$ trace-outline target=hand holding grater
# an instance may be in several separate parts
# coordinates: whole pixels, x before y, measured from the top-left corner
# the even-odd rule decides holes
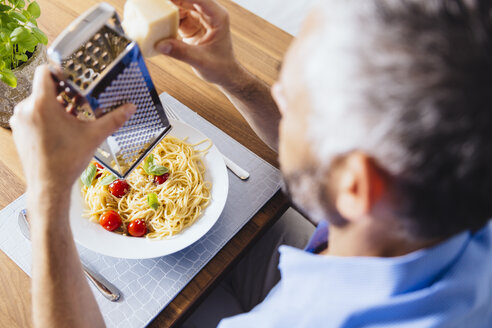
[[[114,8],[104,2],[88,10],[65,29],[48,50],[48,56],[52,65],[53,76],[58,85],[58,98],[65,106],[68,111],[83,120],[93,120],[126,103],[133,103],[137,108],[136,113],[116,132],[105,141],[96,151],[95,159],[118,177],[125,178],[151,151],[171,129],[170,125],[149,74],[142,55],[137,43],[126,36],[123,30],[118,16]]]

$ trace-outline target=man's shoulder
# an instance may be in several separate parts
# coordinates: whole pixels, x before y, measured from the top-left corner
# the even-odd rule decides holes
[[[392,259],[376,258],[333,258],[320,256],[283,246],[280,250],[282,254],[281,262],[282,280],[263,302],[252,311],[223,321],[222,327],[246,327],[261,322],[260,327],[272,327],[305,325],[312,326],[330,322],[330,326],[337,326],[350,322],[350,326],[370,325],[376,327],[392,321],[395,327],[404,322],[410,327],[434,326],[439,327],[462,326],[479,328],[492,326],[492,313],[489,305],[492,301],[492,222],[476,232],[463,232],[432,248],[416,252],[407,256]]]

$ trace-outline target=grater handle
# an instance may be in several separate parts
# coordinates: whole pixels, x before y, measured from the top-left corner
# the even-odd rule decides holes
[[[94,6],[73,21],[57,38],[48,50],[48,57],[57,62],[61,63],[61,60],[74,52],[81,43],[85,43],[91,36],[95,34],[100,27],[109,19],[113,18],[116,11],[114,7],[104,2],[102,2]]]
[[[114,12],[114,14],[111,20],[111,21],[113,24],[114,29],[123,35],[125,35],[125,32],[121,24],[121,21],[117,12]]]

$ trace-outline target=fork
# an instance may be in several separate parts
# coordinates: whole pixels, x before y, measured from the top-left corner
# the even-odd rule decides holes
[[[238,177],[242,180],[246,180],[249,178],[250,174],[245,170],[222,153],[221,154],[224,159],[227,168]],[[178,121],[183,121],[177,114],[173,108],[169,105],[163,103],[164,108],[166,113],[169,117]]]

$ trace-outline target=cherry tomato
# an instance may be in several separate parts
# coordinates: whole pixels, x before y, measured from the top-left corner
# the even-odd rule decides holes
[[[128,233],[133,236],[138,237],[140,237],[146,234],[147,230],[147,229],[146,225],[144,221],[139,219],[134,219],[127,227]]]
[[[160,185],[167,181],[168,178],[170,174],[168,173],[166,173],[160,176],[154,176],[154,183],[157,183],[155,184]]]
[[[103,169],[104,171],[104,167],[100,164],[96,162],[94,163],[97,169],[97,173],[98,172],[96,176],[95,175],[95,179],[98,179],[102,174]]]
[[[113,196],[120,198],[122,197],[129,191],[130,187],[129,184],[124,180],[120,179],[118,179],[109,185],[109,190]]]
[[[110,210],[101,215],[99,222],[101,226],[105,229],[109,231],[113,231],[120,227],[122,223],[121,217],[120,216],[116,211]]]

